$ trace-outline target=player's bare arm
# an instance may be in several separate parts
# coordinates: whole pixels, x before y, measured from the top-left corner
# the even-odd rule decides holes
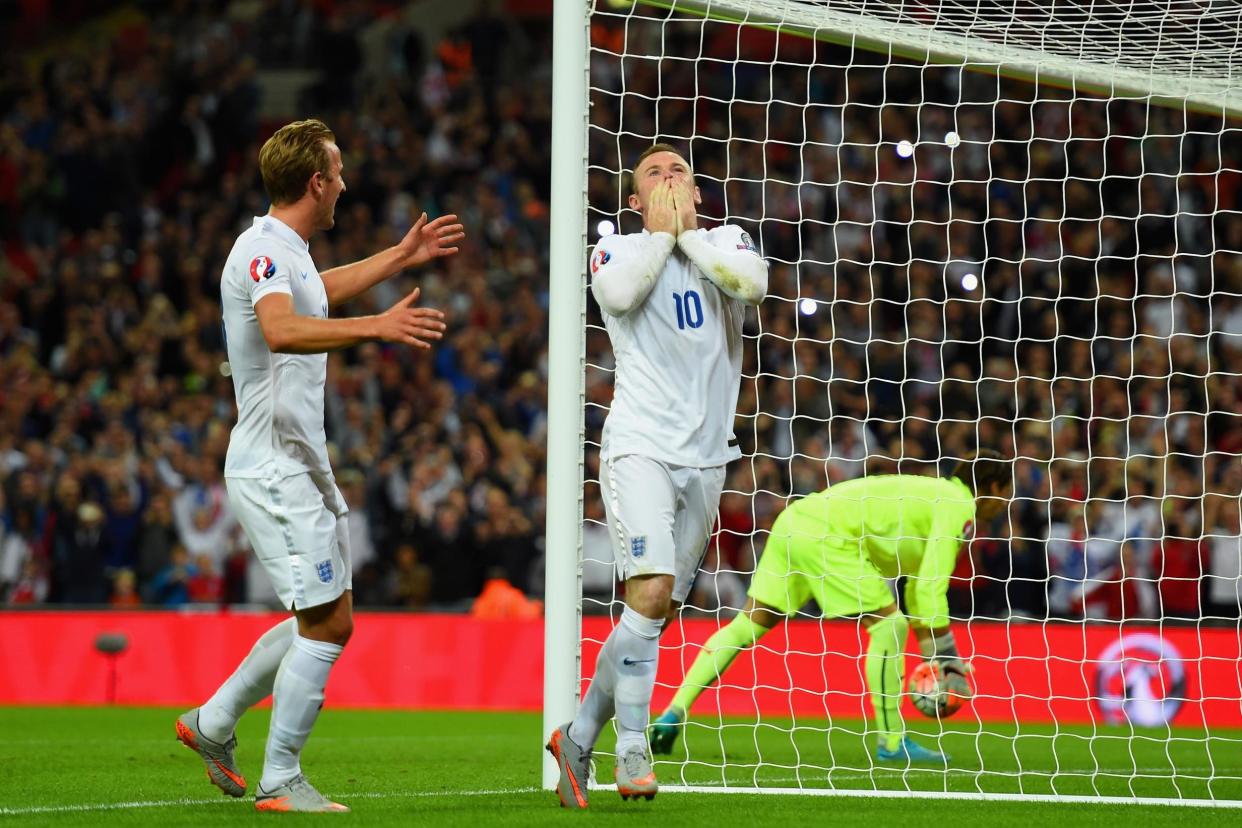
[[[459,250],[458,243],[465,238],[464,227],[453,213],[429,221],[425,211],[399,243],[363,260],[331,269],[321,274],[330,305],[339,305],[363,293],[375,285],[406,269],[423,266],[436,259],[456,254]]]
[[[284,293],[271,293],[258,300],[254,307],[264,338],[272,352],[298,354],[321,353],[346,347],[370,340],[398,343],[425,349],[431,347],[431,343],[442,338],[445,327],[442,311],[412,306],[421,291],[417,288],[382,314],[342,319],[328,319],[296,314],[291,295]]]
[[[697,232],[697,216],[696,212],[697,190],[687,179],[673,183],[672,194],[678,227],[677,242],[679,247],[712,282],[726,294],[747,304],[756,306],[761,303],[767,291],[768,279],[768,263],[748,246],[737,250],[724,250],[708,241],[703,234]]]

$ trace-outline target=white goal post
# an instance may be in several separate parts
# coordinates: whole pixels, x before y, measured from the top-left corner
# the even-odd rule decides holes
[[[1242,356],[1242,2],[1213,0],[555,0],[549,304],[544,736],[572,717],[593,658],[582,659],[583,616],[618,612],[617,591],[583,590],[584,535],[598,491],[592,465],[612,362],[587,293],[587,249],[602,235],[639,229],[621,184],[640,147],[664,140],[686,148],[705,194],[704,218],[745,226],[773,266],[771,295],[749,322],[737,430],[746,454],[730,470],[725,494],[748,504],[727,527],[680,625],[662,645],[657,697],[667,701],[707,633],[734,613],[774,513],[793,499],[848,477],[879,471],[936,473],[976,445],[1002,448],[1017,458],[1019,517],[971,546],[970,582],[955,582],[954,626],[976,664],[976,703],[951,720],[910,722],[964,760],[952,769],[885,771],[856,749],[868,735],[861,675],[842,676],[859,657],[851,622],[819,624],[812,611],[737,662],[686,727],[686,750],[656,763],[663,790],[1241,806],[1242,749],[1242,633],[1234,600],[1242,593],[1242,426],[1242,382],[1231,359]],[[556,787],[556,765],[544,754],[543,787]],[[587,555],[588,578],[607,564]]]

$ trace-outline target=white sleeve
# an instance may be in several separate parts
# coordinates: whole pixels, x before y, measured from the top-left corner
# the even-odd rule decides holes
[[[672,234],[658,232],[647,235],[620,236],[601,239],[592,252],[590,263],[592,293],[603,310],[613,316],[622,316],[642,304],[656,283],[675,244]]]
[[[252,305],[270,293],[279,293],[292,294],[291,279],[292,265],[292,255],[279,245],[269,241],[265,243],[256,243],[248,246],[241,280],[248,290]]]
[[[732,225],[725,225],[706,233],[695,230],[682,231],[677,241],[681,249],[708,278],[727,295],[751,305],[759,305],[766,294],[768,283],[768,264],[759,254],[749,235],[740,228]]]

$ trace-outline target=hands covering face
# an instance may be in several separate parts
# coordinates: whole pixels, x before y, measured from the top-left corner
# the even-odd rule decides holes
[[[694,194],[694,187],[690,179],[684,178],[679,180],[670,181],[670,186],[674,208],[676,213],[676,236],[687,230],[697,229],[697,215]]]
[[[651,192],[648,206],[647,221],[647,229],[651,232],[665,232],[676,236],[678,232],[676,207],[674,201],[673,190],[670,182],[660,182]]]

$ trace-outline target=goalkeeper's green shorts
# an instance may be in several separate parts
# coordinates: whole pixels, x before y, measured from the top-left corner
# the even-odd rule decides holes
[[[792,615],[813,598],[825,618],[852,616],[874,611],[894,603],[893,593],[859,541],[825,537],[823,520],[809,520],[790,508],[777,517],[747,593],[750,597],[787,615]]]

